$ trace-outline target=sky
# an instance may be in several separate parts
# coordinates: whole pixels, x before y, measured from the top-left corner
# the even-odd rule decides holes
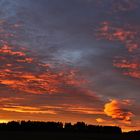
[[[0,0],[0,122],[15,120],[26,120],[55,121],[70,122],[74,123],[78,121],[83,121],[89,124],[119,126],[125,131],[140,129],[140,94],[140,19],[140,1],[138,0],[50,0]]]

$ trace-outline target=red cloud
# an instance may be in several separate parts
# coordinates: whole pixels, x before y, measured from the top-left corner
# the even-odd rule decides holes
[[[126,52],[128,55],[127,57],[122,55],[120,56],[115,56],[113,62],[113,66],[117,68],[121,69],[123,75],[126,75],[135,78],[140,78],[140,70],[139,55],[140,47],[139,49],[140,43],[138,38],[140,34],[139,29],[140,27],[138,26],[131,26],[127,24],[127,25],[118,26],[110,23],[111,22],[103,22],[98,30],[97,37],[99,39],[105,39],[112,42],[120,42],[126,48]]]
[[[63,92],[63,86],[69,86],[78,87],[83,83],[85,83],[84,79],[79,81],[77,74],[78,71],[73,69],[67,69],[63,68],[60,70],[56,70],[54,65],[53,69],[50,64],[43,63],[37,58],[35,58],[31,56],[29,57],[26,52],[21,49],[16,51],[16,47],[7,45],[3,45],[0,49],[1,60],[0,61],[1,65],[0,70],[0,83],[9,87],[10,88],[22,91],[36,94],[51,93],[56,93]]]
[[[129,59],[124,57],[125,58],[119,57],[121,58],[116,58],[113,62],[113,66],[114,66],[122,70],[123,75],[126,75],[134,78],[138,78],[139,80],[140,76],[140,64],[138,60],[136,59],[131,58],[129,61]]]
[[[4,20],[3,22],[0,22],[1,27],[0,28],[0,38],[2,35],[3,37],[0,41],[0,84],[12,89],[23,92],[36,94],[40,94],[49,93],[49,94],[56,93],[62,93],[69,92],[69,89],[73,89],[71,88],[65,88],[67,87],[80,88],[78,89],[82,88],[82,84],[87,82],[85,79],[79,78],[78,74],[78,70],[70,67],[66,65],[58,68],[58,65],[54,64],[46,63],[42,62],[39,57],[29,51],[25,48],[18,46],[14,46],[10,44],[8,40],[12,39],[13,36],[4,36],[9,31],[6,31],[2,28],[3,24],[7,24]],[[16,24],[14,26],[10,25],[12,30],[16,28],[20,27],[20,25]],[[10,28],[8,24],[7,27]]]
[[[139,48],[139,43],[137,39],[136,39],[138,35],[138,34],[137,30],[139,29],[136,29],[128,25],[124,26],[126,27],[121,26],[123,27],[114,26],[109,22],[106,21],[100,24],[102,25],[99,27],[97,35],[98,39],[105,39],[111,41],[118,41],[122,43],[127,49],[129,52],[133,52],[134,51],[138,48]]]

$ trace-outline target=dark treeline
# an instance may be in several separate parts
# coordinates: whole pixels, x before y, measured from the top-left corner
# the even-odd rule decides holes
[[[106,126],[92,125],[88,125],[83,122],[78,122],[74,124],[68,123],[63,124],[62,122],[49,122],[29,121],[10,121],[12,122],[4,123],[0,123],[0,133],[1,139],[8,140],[12,139],[17,140],[25,140],[32,139],[36,140],[45,139],[57,140],[55,139],[66,140],[78,140],[76,139],[85,140],[140,140],[140,131],[134,131],[122,133],[121,128],[114,126]]]
[[[120,134],[122,133],[121,128],[114,126],[104,126],[88,125],[83,122],[78,122],[72,125],[71,123],[67,123],[63,124],[62,122],[47,122],[31,121],[10,121],[12,122],[5,123],[1,123],[0,126],[0,131],[6,131],[10,130],[15,131],[37,131],[60,132],[82,132],[91,133],[111,133]]]

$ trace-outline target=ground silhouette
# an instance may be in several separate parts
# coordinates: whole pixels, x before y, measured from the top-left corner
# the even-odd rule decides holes
[[[30,139],[37,140],[67,140],[78,140],[76,139],[85,140],[131,140],[129,139],[135,140],[139,140],[140,138],[140,131],[133,131],[125,133],[122,133],[122,131],[120,127],[114,126],[106,126],[92,125],[88,125],[83,122],[78,122],[74,124],[68,123],[63,124],[62,122],[49,122],[29,121],[10,121],[12,122],[5,123],[1,123],[0,126],[0,133],[1,139],[8,140],[12,139],[17,140],[26,140]]]

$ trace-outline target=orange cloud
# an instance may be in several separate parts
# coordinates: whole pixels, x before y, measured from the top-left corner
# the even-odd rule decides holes
[[[67,107],[66,110],[69,111],[82,114],[89,114],[94,115],[99,114],[103,115],[105,113],[103,111],[99,109],[86,107],[79,106],[75,107],[71,106],[69,107]]]
[[[3,111],[14,112],[23,113],[38,114],[50,114],[54,115],[57,114],[55,111],[51,110],[41,110],[41,109],[37,107],[25,106],[16,106],[6,107],[6,106],[0,109]]]
[[[105,121],[105,120],[101,118],[97,118],[96,121],[99,123],[104,123]]]
[[[104,109],[105,114],[108,116],[112,117],[114,119],[123,121],[125,123],[129,123],[131,122],[131,118],[133,115],[133,113],[127,109],[125,108],[129,106],[129,104],[128,100],[126,101],[127,100],[122,101],[116,100],[111,100],[110,102],[105,104]]]

